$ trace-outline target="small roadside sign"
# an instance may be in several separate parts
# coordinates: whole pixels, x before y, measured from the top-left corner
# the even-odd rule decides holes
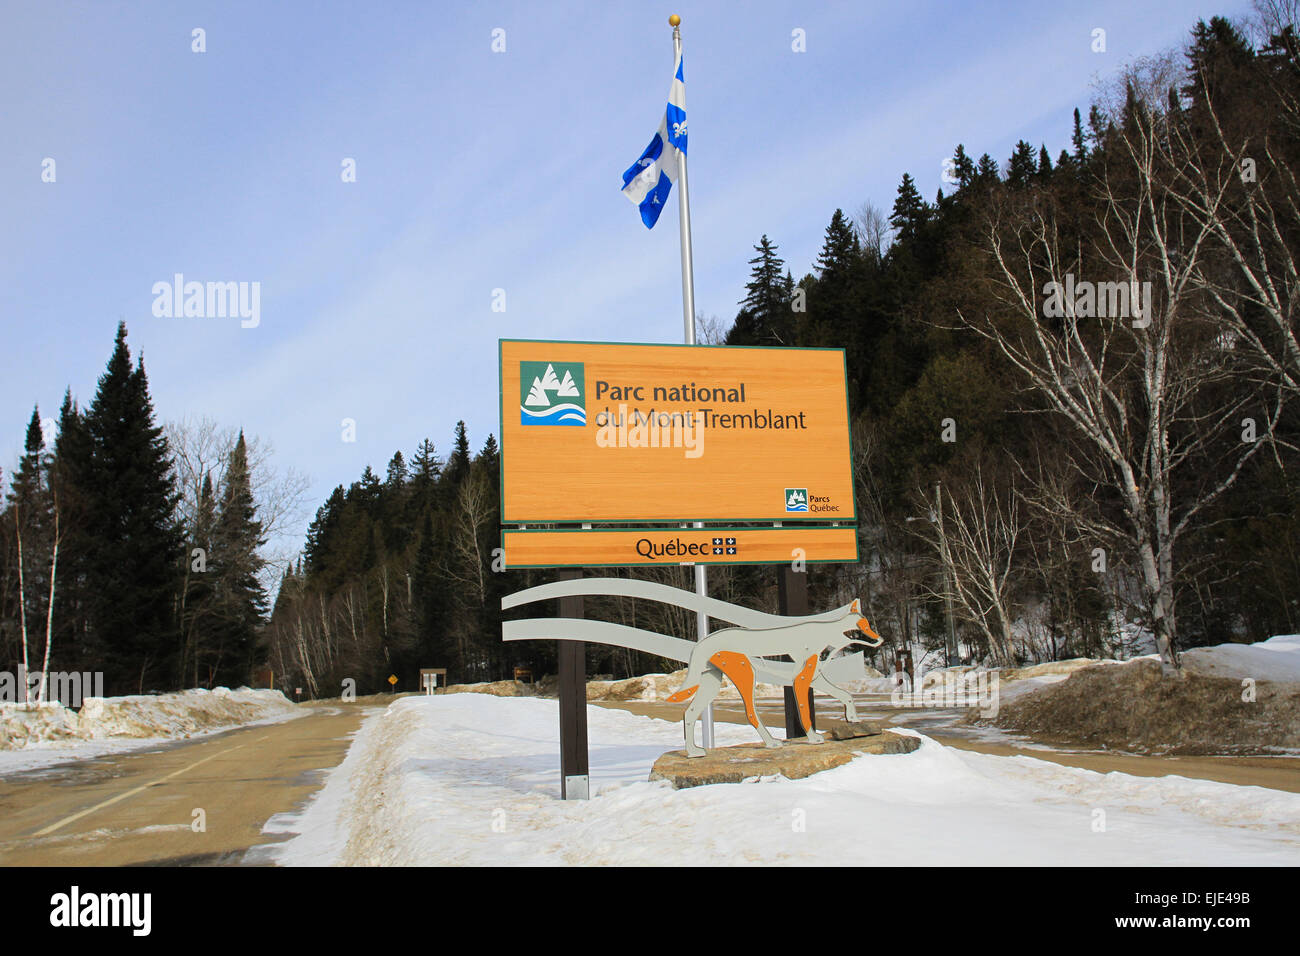
[[[391,675],[388,679],[389,684],[394,686],[398,683],[398,679],[396,675]]]

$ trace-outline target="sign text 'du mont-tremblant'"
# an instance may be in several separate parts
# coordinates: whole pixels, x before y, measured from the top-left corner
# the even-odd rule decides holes
[[[671,521],[855,521],[844,354],[841,350],[735,348],[504,340],[500,342],[503,523]]]

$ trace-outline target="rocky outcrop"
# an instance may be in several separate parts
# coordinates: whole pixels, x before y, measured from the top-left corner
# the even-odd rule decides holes
[[[702,757],[690,758],[681,750],[665,753],[654,763],[649,780],[668,780],[675,789],[714,784],[739,783],[751,779],[778,775],[787,779],[799,779],[846,764],[860,754],[908,754],[919,748],[920,738],[887,732],[815,744],[795,740],[776,748],[765,748],[761,743],[715,748]]]

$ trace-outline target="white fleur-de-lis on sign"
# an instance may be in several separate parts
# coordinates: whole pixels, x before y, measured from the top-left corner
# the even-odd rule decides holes
[[[686,136],[687,132],[687,124],[685,121],[673,124],[673,133],[674,137],[679,138]]]

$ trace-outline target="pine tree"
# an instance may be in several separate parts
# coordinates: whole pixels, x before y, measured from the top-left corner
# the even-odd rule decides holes
[[[414,525],[428,509],[437,507],[437,489],[442,470],[442,463],[436,452],[434,444],[426,438],[419,445],[411,460],[410,476],[411,488],[410,509],[407,516],[408,524]]]
[[[114,349],[86,416],[91,455],[88,479],[82,490],[87,500],[86,537],[91,544],[86,563],[86,582],[91,628],[103,654],[102,666],[110,693],[143,692],[165,671],[178,643],[174,606],[180,583],[181,532],[174,518],[177,500],[167,442],[160,427],[156,426],[143,363],[131,366],[125,322],[118,327]]]
[[[890,219],[901,242],[915,238],[927,217],[928,210],[909,174],[905,173],[900,184]]]
[[[244,436],[242,430],[228,460],[212,535],[214,578],[218,611],[217,647],[209,656],[209,681],[217,681],[227,672],[235,680],[246,681],[256,660],[258,632],[267,608],[267,596],[259,576],[265,564],[258,551],[265,543],[261,521],[257,519]]]
[[[1008,165],[1007,183],[1014,188],[1026,187],[1038,172],[1031,145],[1022,139],[1017,143]]]
[[[38,407],[34,408],[26,433],[23,456],[11,479],[11,487],[8,497],[11,505],[12,537],[16,560],[19,625],[23,666],[25,670],[40,670],[39,658],[46,606],[44,597],[48,580],[49,545],[51,510],[47,478],[47,463]]]
[[[1000,171],[997,163],[988,153],[984,153],[980,158],[977,169],[977,177],[979,181],[987,185],[996,183],[1000,181]]]
[[[452,621],[452,589],[443,572],[448,546],[445,530],[441,521],[436,524],[433,514],[426,514],[424,520],[412,574],[417,632],[417,644],[423,657],[434,666],[446,667],[450,671],[458,671],[460,664],[451,635]]]
[[[964,189],[975,181],[977,173],[975,164],[966,152],[963,145],[959,143],[954,151],[953,162],[953,167],[958,183],[958,189]]]
[[[1080,110],[1076,107],[1073,113],[1073,130],[1071,140],[1074,149],[1073,158],[1076,164],[1081,168],[1086,161],[1089,154],[1081,119]]]
[[[1090,149],[1094,152],[1103,145],[1109,125],[1097,105],[1093,104],[1090,108],[1088,122],[1088,138],[1092,144]]]
[[[1050,178],[1052,171],[1052,164],[1048,152],[1044,143],[1040,147],[1037,170],[1037,178],[1044,180]]]
[[[88,623],[87,562],[93,543],[87,534],[87,491],[91,466],[91,441],[82,415],[68,388],[65,392],[58,422],[49,471],[52,496],[57,500],[60,517],[60,552],[58,566],[58,609],[53,670],[81,669],[81,664],[94,664],[94,644]]]
[[[824,281],[837,281],[847,276],[859,254],[859,246],[857,237],[850,222],[840,209],[836,209],[826,230],[823,247],[816,261],[820,279]]]
[[[317,511],[316,515],[308,528],[305,547],[305,560],[306,576],[313,581],[337,570],[333,557],[333,550],[336,543],[335,538],[339,528],[346,497],[344,488],[340,485],[335,487],[326,501]]]
[[[456,426],[452,452],[447,461],[442,474],[442,482],[453,494],[468,476],[471,463],[469,444],[465,423],[462,419]],[[447,500],[451,500],[451,496],[447,495]]]
[[[1199,110],[1209,100],[1217,102],[1224,89],[1241,86],[1254,58],[1254,50],[1244,36],[1225,17],[1213,16],[1208,24],[1202,19],[1192,30],[1193,42],[1187,53],[1189,82],[1182,90],[1191,102],[1193,110]]]
[[[768,313],[781,305],[782,271],[785,265],[784,261],[777,255],[778,247],[764,234],[754,249],[759,254],[748,261],[751,266],[751,277],[746,286],[746,296],[741,303],[742,307],[760,314]]]
[[[793,277],[783,272],[786,263],[777,255],[778,247],[764,234],[753,250],[758,254],[749,261],[751,274],[736,322],[727,339],[727,344],[774,345],[788,345],[792,324],[789,300],[793,287]]]
[[[407,462],[399,449],[388,463],[385,484],[386,489],[390,491],[400,489],[408,480]]]

